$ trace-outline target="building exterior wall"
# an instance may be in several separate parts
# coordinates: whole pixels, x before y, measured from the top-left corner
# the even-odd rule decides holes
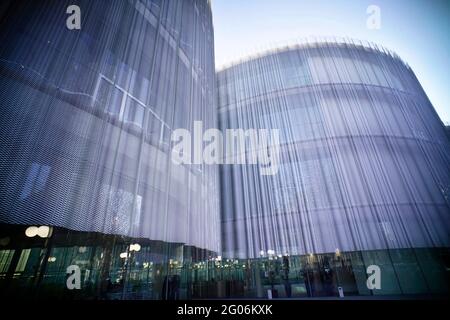
[[[233,66],[217,74],[218,93],[215,80],[212,21],[209,0],[10,1],[0,4],[0,265],[0,296],[22,298],[98,299],[262,298],[270,288],[277,290],[279,297],[336,296],[338,286],[348,295],[448,293],[449,167],[449,147],[440,121],[411,70],[397,57],[377,49],[350,43],[302,46],[279,50]],[[193,133],[194,121],[202,121],[203,129],[216,128],[220,119],[220,128],[275,128],[281,131],[281,165],[278,174],[262,176],[257,165],[187,165],[172,164],[170,137],[173,129],[184,128]],[[368,265],[379,265],[382,273],[382,290],[369,290],[366,285]],[[81,8],[81,30],[66,29],[66,8],[74,3]],[[79,267],[81,278],[80,290],[72,290],[67,286],[68,267]],[[47,234],[36,235],[36,227],[50,227]]]
[[[214,74],[213,31],[210,4],[206,1],[151,1],[132,0],[126,1],[26,1],[5,3],[2,8],[6,8],[0,34],[2,45],[0,51],[1,81],[0,156],[0,222],[7,224],[48,225],[78,231],[95,232],[183,244],[217,252],[220,248],[219,226],[218,175],[215,167],[190,167],[173,165],[170,156],[170,135],[174,128],[190,128],[195,120],[202,120],[205,127],[216,125]],[[66,7],[76,3],[81,9],[81,30],[66,29]]]
[[[244,258],[266,256],[269,250],[277,255],[294,255],[387,249],[449,247],[450,213],[449,207],[450,185],[450,146],[442,123],[411,69],[394,54],[382,48],[348,41],[342,42],[311,43],[277,50],[248,59],[220,71],[217,76],[220,129],[237,128],[272,128],[280,130],[280,169],[274,176],[261,176],[256,165],[224,165],[221,170],[222,196],[223,256]]]

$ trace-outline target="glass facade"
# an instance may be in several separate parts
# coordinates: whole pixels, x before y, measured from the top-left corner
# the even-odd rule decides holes
[[[280,130],[280,161],[278,174],[262,176],[257,166],[223,165],[221,171],[222,196],[222,255],[234,259],[272,259],[276,265],[289,258],[291,267],[297,260],[298,271],[304,275],[298,280],[309,295],[337,295],[337,287],[342,286],[345,294],[396,294],[448,292],[449,234],[450,146],[442,123],[410,68],[394,54],[378,46],[350,41],[301,44],[267,52],[232,65],[217,73],[219,120],[221,129],[271,128]],[[382,277],[382,290],[368,290],[366,284],[366,268],[373,264],[380,266]],[[283,273],[278,272],[278,292],[283,292]]]
[[[217,255],[220,248],[219,197],[218,169],[213,166],[175,166],[170,159],[170,136],[174,128],[190,129],[195,120],[203,121],[204,127],[215,127],[217,120],[215,105],[214,41],[210,3],[202,0],[164,1],[160,0],[74,1],[49,0],[45,1],[3,1],[2,6],[0,64],[0,191],[0,283],[2,293],[10,295],[71,296],[114,298],[170,298],[173,286],[179,287],[179,297],[186,297],[191,277],[182,267]],[[66,288],[67,269],[72,264],[81,268],[82,289],[71,291]],[[77,4],[81,12],[81,30],[69,30],[66,26],[67,6]],[[30,226],[50,226],[53,232],[47,237],[33,236]]]
[[[0,296],[12,298],[110,299],[267,298],[269,288],[274,296],[291,298],[337,296],[339,286],[348,295],[448,294],[449,236],[450,149],[444,128],[412,71],[400,59],[386,50],[355,43],[310,44],[267,53],[215,73],[213,29],[210,0],[32,0],[28,1],[4,0],[0,6]],[[202,121],[203,129],[271,128],[280,130],[280,168],[276,175],[261,176],[257,165],[176,165],[171,160],[171,133],[179,127],[194,132],[194,121]],[[66,28],[67,6],[76,4],[81,9],[81,30]],[[381,267],[381,289],[371,291],[366,285],[368,265]]]

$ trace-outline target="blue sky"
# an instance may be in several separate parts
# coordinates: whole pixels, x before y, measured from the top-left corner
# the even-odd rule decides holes
[[[342,36],[375,42],[394,51],[411,66],[439,115],[444,122],[450,125],[450,0],[327,0],[212,0],[215,40],[216,68],[244,56],[284,42],[291,42],[298,38],[312,36]],[[369,16],[366,12],[368,5],[377,5],[381,11],[381,29],[372,31],[366,27],[366,21]]]

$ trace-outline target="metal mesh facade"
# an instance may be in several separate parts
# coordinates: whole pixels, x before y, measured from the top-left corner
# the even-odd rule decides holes
[[[261,176],[257,166],[224,165],[221,172],[222,196],[223,249],[225,257],[259,257],[271,249],[277,254],[303,254],[345,251],[449,246],[450,214],[449,206],[450,186],[450,146],[442,123],[411,69],[394,54],[382,48],[348,40],[339,42],[324,42],[308,43],[276,50],[242,61],[219,72],[217,76],[220,126],[222,130],[230,128],[274,128],[280,130],[280,169],[274,176]]]
[[[0,222],[9,224],[48,225],[79,231],[99,232],[189,245],[218,252],[220,246],[218,186],[218,171],[214,166],[176,166],[170,160],[170,136],[174,128],[191,128],[194,120],[202,120],[205,127],[215,126],[217,113],[215,107],[213,33],[210,4],[206,1],[151,1],[131,0],[127,1],[76,1],[81,9],[81,30],[69,30],[66,26],[66,8],[73,3],[69,1],[10,1],[2,4],[3,16],[0,35],[2,46],[0,50],[0,151]]]

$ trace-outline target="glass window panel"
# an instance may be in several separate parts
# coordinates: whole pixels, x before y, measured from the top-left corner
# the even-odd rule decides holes
[[[124,120],[125,122],[132,123],[142,128],[143,127],[144,115],[145,111],[143,106],[141,105],[135,100],[133,98],[127,97],[126,106],[125,104]]]

